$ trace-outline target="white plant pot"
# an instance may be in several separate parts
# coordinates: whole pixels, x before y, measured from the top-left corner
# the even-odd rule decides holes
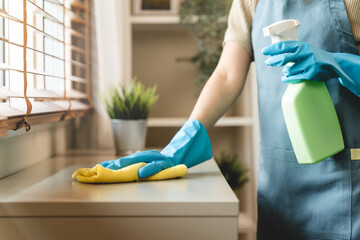
[[[111,119],[111,124],[112,126],[115,143],[116,155],[126,155],[134,153],[141,150],[144,150],[145,146],[146,137],[147,131],[147,120],[142,119],[140,120],[133,120],[115,119]]]

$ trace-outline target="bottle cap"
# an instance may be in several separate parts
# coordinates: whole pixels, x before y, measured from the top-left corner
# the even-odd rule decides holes
[[[264,36],[271,36],[272,42],[273,43],[290,40],[297,40],[296,31],[297,27],[300,25],[300,21],[296,19],[288,19],[290,20],[285,20],[277,22],[274,23],[268,26],[263,29]]]
[[[300,25],[300,21],[296,19],[288,19],[290,20],[285,20],[276,22],[268,26],[263,29],[264,36],[278,35],[290,29],[291,28],[295,28],[295,29]]]

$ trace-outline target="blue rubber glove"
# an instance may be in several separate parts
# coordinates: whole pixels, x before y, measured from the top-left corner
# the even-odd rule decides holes
[[[212,150],[210,140],[204,127],[198,120],[192,119],[186,122],[173,138],[169,144],[160,152],[153,150],[140,152],[121,158],[100,163],[102,166],[110,169],[117,170],[133,164],[143,162],[147,163],[144,167],[140,168],[138,173],[140,178],[148,177],[168,168],[181,164],[185,164],[189,168],[210,159],[212,156]]]
[[[268,46],[263,49],[262,54],[271,56],[264,62],[268,65],[275,67],[285,66],[283,70],[284,75],[281,80],[286,83],[297,83],[306,80],[325,81],[331,78],[338,78],[341,84],[360,98],[360,56],[346,53],[331,53],[304,42],[296,41],[283,41]],[[292,65],[287,63],[294,63]]]

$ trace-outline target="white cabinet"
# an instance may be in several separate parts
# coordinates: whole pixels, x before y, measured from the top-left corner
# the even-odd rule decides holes
[[[216,240],[220,239],[237,240],[237,224],[238,200],[227,184],[213,159],[190,169],[185,178],[160,181],[155,181],[109,184],[86,184],[77,182],[71,179],[72,174],[77,168],[93,166],[99,162],[115,158],[112,152],[88,150],[71,152],[64,156],[58,156],[41,162],[33,166],[8,177],[0,180],[0,239],[25,240],[40,240],[85,239],[89,240],[108,239],[126,239],[133,240],[144,239],[151,240],[164,239],[181,240],[185,239]]]

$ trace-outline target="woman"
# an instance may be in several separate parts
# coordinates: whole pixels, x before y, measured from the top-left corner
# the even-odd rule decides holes
[[[121,159],[101,163],[105,168],[118,169],[137,162],[149,162],[146,166],[139,170],[139,177],[147,177],[174,165],[183,164],[191,167],[210,158],[212,154],[210,142],[205,129],[210,129],[232,104],[242,91],[250,63],[254,59],[256,63],[259,91],[259,108],[261,143],[261,152],[258,193],[258,239],[360,239],[360,169],[360,161],[356,161],[360,146],[360,59],[358,52],[360,37],[360,2],[355,0],[336,1],[318,0],[301,0],[297,1],[265,0],[256,1],[234,0],[229,17],[229,25],[225,37],[223,51],[217,67],[205,86],[188,121],[175,136],[168,146],[162,152],[152,151],[141,152]],[[325,81],[335,106],[342,129],[346,150],[315,165],[299,165],[294,154],[285,125],[281,108],[281,98],[287,86],[284,82],[297,82],[303,79]],[[298,38],[304,42],[292,41],[279,43],[269,46],[271,39],[263,37],[262,28],[283,19],[299,19],[302,25],[298,30]],[[274,68],[268,66],[282,67],[288,62],[296,62],[292,67]]]

